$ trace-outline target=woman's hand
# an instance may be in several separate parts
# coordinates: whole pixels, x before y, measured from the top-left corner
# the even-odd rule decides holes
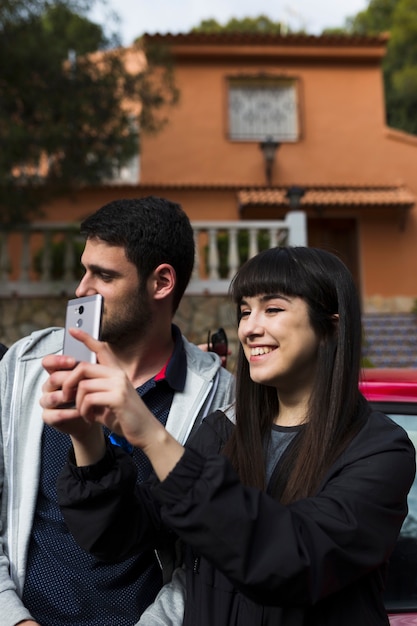
[[[99,460],[104,453],[104,439],[97,429],[98,424],[106,425],[111,431],[123,436],[133,445],[142,449],[148,456],[160,478],[165,476],[182,456],[183,448],[167,432],[145,405],[125,373],[120,367],[107,344],[94,339],[80,329],[71,329],[71,334],[97,354],[97,364],[82,362],[76,364],[67,357],[45,357],[44,365],[50,372],[50,377],[44,386],[41,404],[44,408],[43,417],[45,422],[71,435],[78,465],[89,465]],[[75,409],[58,408],[57,403],[68,402],[75,401]],[[65,368],[57,371],[58,366]]]

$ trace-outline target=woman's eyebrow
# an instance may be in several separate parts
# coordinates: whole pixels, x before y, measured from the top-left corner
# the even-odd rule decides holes
[[[266,294],[255,296],[254,297],[258,299],[261,302],[267,302],[271,300],[277,299],[281,299],[290,302],[290,298],[287,296],[281,293],[274,293],[270,294]],[[246,305],[249,303],[243,298],[239,301],[239,306]]]
[[[274,299],[280,299],[284,300],[288,302],[290,301],[290,298],[281,293],[276,293],[272,294],[265,294],[259,298],[263,302],[267,302]]]

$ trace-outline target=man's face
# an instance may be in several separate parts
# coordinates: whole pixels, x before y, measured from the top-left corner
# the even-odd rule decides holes
[[[101,339],[112,344],[116,344],[120,347],[145,334],[151,317],[151,311],[149,297],[145,287],[141,286],[136,266],[128,260],[123,247],[110,245],[99,239],[88,239],[80,261],[85,269],[85,274],[76,290],[77,297],[97,294],[101,294],[104,299],[104,308],[101,335]]]

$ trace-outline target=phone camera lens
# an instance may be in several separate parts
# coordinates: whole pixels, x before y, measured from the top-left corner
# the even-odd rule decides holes
[[[81,315],[84,311],[84,307],[82,304],[79,308],[79,314]]]
[[[83,323],[83,321],[80,317],[80,319],[78,319],[76,323],[76,327],[78,328],[82,327]]]

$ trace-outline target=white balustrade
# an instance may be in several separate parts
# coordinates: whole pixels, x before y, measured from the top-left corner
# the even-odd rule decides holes
[[[52,223],[34,222],[16,230],[0,233],[0,297],[24,296],[73,295],[79,279],[79,243],[83,240],[78,236],[78,224],[56,222]],[[195,295],[202,294],[227,294],[230,281],[243,261],[255,255],[262,249],[279,245],[306,245],[306,225],[305,216],[302,212],[290,211],[284,220],[234,221],[192,221],[196,251],[194,271],[186,293]]]

